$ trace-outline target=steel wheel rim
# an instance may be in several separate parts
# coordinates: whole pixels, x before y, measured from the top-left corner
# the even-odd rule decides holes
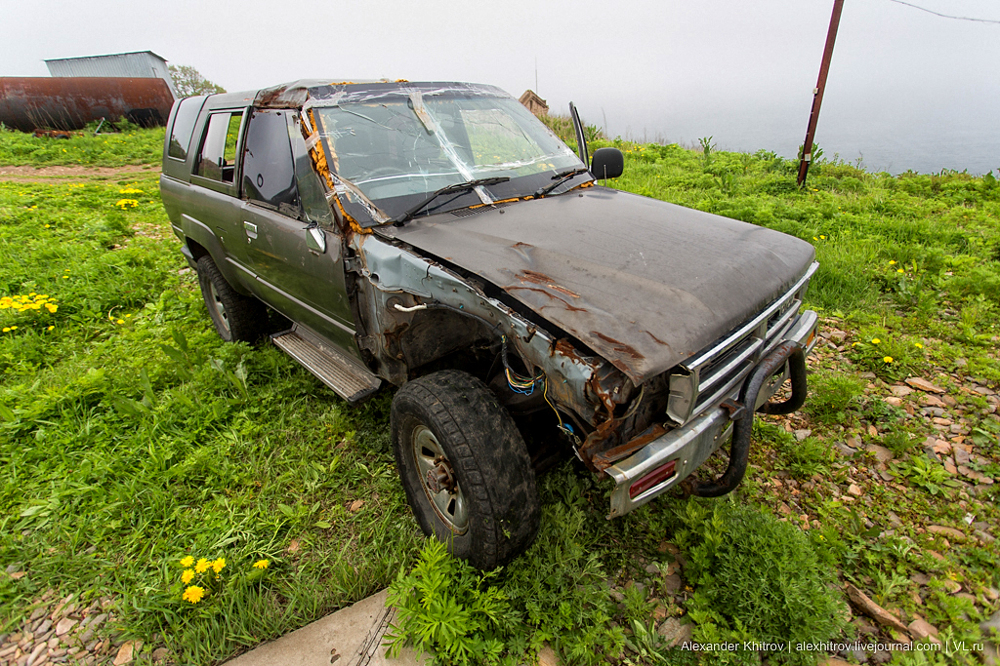
[[[412,451],[421,485],[434,511],[453,533],[462,534],[468,529],[469,521],[467,503],[457,480],[453,482],[454,493],[445,487],[436,491],[429,482],[429,474],[443,467],[453,476],[453,468],[436,437],[429,428],[421,424],[414,429],[411,438]]]
[[[217,315],[217,319],[226,332],[230,332],[230,328],[225,308],[213,282],[209,281],[211,304],[214,308]]]

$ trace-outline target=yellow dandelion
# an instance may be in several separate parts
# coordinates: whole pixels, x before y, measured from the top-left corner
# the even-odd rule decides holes
[[[220,557],[212,563],[212,567],[215,573],[219,574],[226,565],[225,559]]]
[[[188,568],[183,571],[182,576],[182,582],[186,585],[190,583],[193,579],[195,577],[195,573],[193,569]]]
[[[193,604],[198,603],[205,595],[205,589],[199,586],[189,586],[184,592],[182,596],[183,600],[187,601]]]
[[[262,559],[255,562],[252,566],[253,568],[263,570],[268,568],[269,564],[269,560],[265,559]]]
[[[922,349],[923,347],[922,343],[918,342],[915,342],[914,345],[916,347],[919,349]]]
[[[905,270],[902,268],[898,269],[897,268],[897,273],[905,273]]]
[[[890,356],[885,356],[883,359],[884,363],[889,364],[891,364],[893,362],[893,358]]]
[[[195,565],[195,569],[196,573],[203,573],[212,567],[212,563],[204,558],[200,558]]]
[[[123,319],[117,319],[115,323],[121,325],[125,323]]]
[[[195,561],[192,556],[186,556],[180,560],[180,565],[185,568],[189,568],[193,566]]]
[[[51,331],[56,327],[53,325],[51,325],[47,327],[48,332],[49,331]]]
[[[11,331],[12,329],[9,327],[4,327],[2,330],[3,333],[7,333]]]
[[[54,313],[58,311],[58,306],[51,303],[46,303],[46,305],[45,305],[47,309],[50,313]]]
[[[824,235],[820,235],[820,239],[823,240],[827,239],[826,238],[826,236]]]
[[[814,241],[818,241],[819,240],[818,237],[814,236],[813,239]]]
[[[891,260],[887,263],[889,263],[889,265],[895,265],[897,262],[895,260]]]
[[[878,344],[882,341],[878,338],[873,338],[871,341],[872,344]]]

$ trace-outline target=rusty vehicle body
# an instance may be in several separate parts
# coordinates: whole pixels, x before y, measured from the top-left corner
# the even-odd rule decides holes
[[[481,500],[471,496],[476,479],[540,457],[504,427],[511,417],[570,449],[590,470],[614,484],[608,517],[621,516],[676,486],[709,497],[730,492],[745,473],[754,412],[788,413],[806,399],[805,359],[814,344],[817,315],[799,308],[816,265],[812,245],[775,231],[600,186],[593,174],[619,175],[622,154],[601,148],[590,163],[578,118],[579,157],[500,89],[453,83],[303,81],[249,93],[190,98],[174,107],[167,136],[160,192],[186,258],[203,276],[202,289],[217,329],[226,339],[257,332],[243,323],[262,314],[226,292],[275,309],[294,324],[271,338],[347,400],[357,401],[375,392],[383,381],[402,387],[393,404],[393,443],[409,499],[424,529],[449,543],[455,553],[486,569],[504,563],[528,546],[537,528],[537,496],[531,469],[487,485]],[[446,390],[450,385],[465,400],[499,404],[489,423],[462,427],[498,433],[456,435],[422,411],[420,399],[468,416]],[[269,186],[284,196],[261,203],[270,178],[256,166],[266,146],[253,137],[255,127],[273,124],[289,136],[267,150],[290,151],[294,183]],[[691,473],[729,442],[729,468],[718,480],[697,482]],[[217,158],[207,144],[222,144],[222,126],[229,126],[228,154]],[[782,403],[768,402],[788,378],[792,395]],[[495,455],[500,457],[469,467],[466,457]]]
[[[37,129],[66,131],[82,129],[87,123],[102,119],[114,120],[125,118],[145,127],[165,125],[175,98],[164,80],[155,78],[91,77],[0,77],[0,120],[5,126],[25,132],[31,132]]]

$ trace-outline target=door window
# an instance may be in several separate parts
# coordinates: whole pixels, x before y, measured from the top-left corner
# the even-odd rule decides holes
[[[236,149],[242,115],[242,111],[227,111],[211,114],[204,135],[197,165],[197,175],[214,180],[226,183],[234,182],[236,158]]]
[[[172,126],[168,151],[169,157],[183,161],[187,159],[187,153],[196,120],[205,97],[191,97],[179,101]]]
[[[289,137],[289,129],[286,118],[287,111],[254,110],[247,133],[244,156],[242,186],[244,198],[277,210],[283,214],[292,217],[300,218],[300,203]]]

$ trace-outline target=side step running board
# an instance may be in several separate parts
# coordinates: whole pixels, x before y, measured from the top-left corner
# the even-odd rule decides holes
[[[298,362],[344,399],[352,403],[359,402],[377,391],[381,383],[380,379],[357,361],[348,357],[321,339],[313,333],[296,325],[293,329],[275,334],[271,338],[274,343]]]

